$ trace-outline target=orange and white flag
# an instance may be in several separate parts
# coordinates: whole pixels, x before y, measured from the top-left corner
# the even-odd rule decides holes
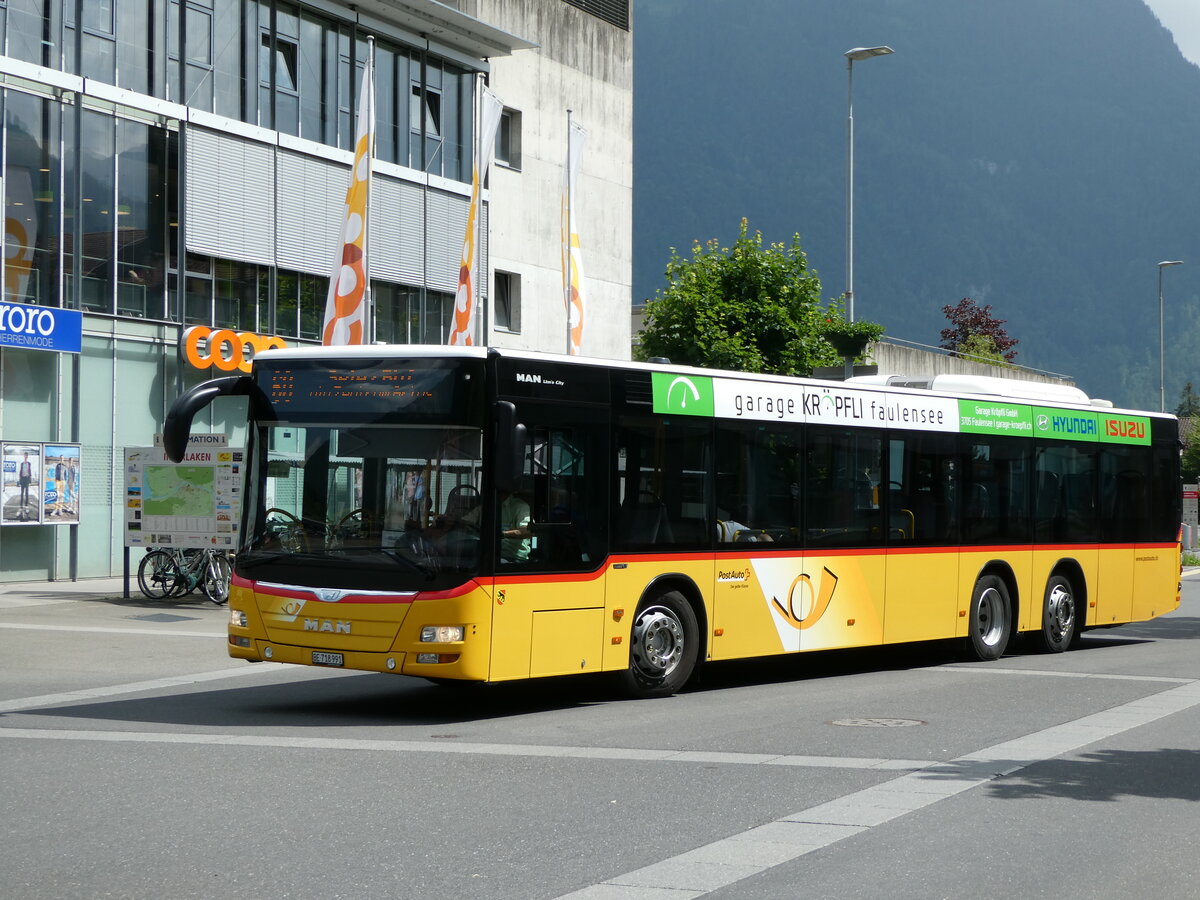
[[[576,355],[580,354],[584,330],[585,312],[584,274],[581,259],[580,240],[577,223],[578,197],[576,187],[587,131],[568,115],[568,149],[562,212],[562,251],[564,290],[567,319],[569,354]]]
[[[496,135],[503,113],[503,103],[498,96],[484,86],[481,91],[478,132],[480,138],[473,173],[472,191],[463,246],[452,322],[448,339],[450,345],[471,346],[476,343],[476,324],[478,304],[476,286],[478,254],[478,226],[481,188],[493,158]]]
[[[344,217],[339,244],[331,275],[322,334],[322,345],[361,344],[369,340],[367,298],[369,271],[367,264],[367,242],[368,206],[375,127],[374,111],[373,43],[372,41],[361,84],[357,117],[354,161],[344,207]]]

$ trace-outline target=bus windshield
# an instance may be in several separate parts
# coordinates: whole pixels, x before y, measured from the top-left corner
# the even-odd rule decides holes
[[[461,584],[477,571],[480,559],[479,520],[483,442],[480,391],[482,380],[478,363],[364,358],[332,360],[272,360],[266,356],[255,372],[265,401],[258,408],[244,504],[246,516],[237,570],[251,579],[299,586],[394,592],[440,590]]]
[[[259,427],[259,450],[250,482],[262,495],[251,498],[256,514],[248,530],[238,566],[254,579],[301,585],[388,591],[428,590],[459,583],[476,571],[479,560],[479,512],[482,435],[479,427],[375,425],[291,425],[275,423]]]

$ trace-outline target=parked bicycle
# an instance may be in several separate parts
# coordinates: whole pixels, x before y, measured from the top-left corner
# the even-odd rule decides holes
[[[209,548],[156,548],[146,553],[138,567],[138,585],[143,594],[150,599],[180,599],[192,593],[198,587],[205,598],[216,604],[223,604],[228,600],[232,571],[230,560],[225,552]]]

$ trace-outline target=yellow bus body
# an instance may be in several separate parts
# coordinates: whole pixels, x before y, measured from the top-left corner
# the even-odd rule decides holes
[[[972,591],[982,571],[1000,569],[1009,583],[1018,633],[1039,631],[1046,581],[1065,565],[1080,573],[1087,603],[1086,628],[1149,620],[1179,607],[1180,545],[1154,544],[936,548],[814,552],[770,551],[758,544],[753,551],[614,556],[595,573],[564,576],[532,575],[476,579],[452,591],[392,595],[346,591],[332,600],[321,600],[316,591],[235,580],[230,599],[229,654],[236,658],[320,666],[328,653],[344,668],[451,680],[500,681],[627,669],[631,620],[639,602],[654,585],[681,586],[697,608],[708,660],[728,660],[792,653],[966,637]],[[420,640],[423,626],[464,626],[462,642],[433,643]]]

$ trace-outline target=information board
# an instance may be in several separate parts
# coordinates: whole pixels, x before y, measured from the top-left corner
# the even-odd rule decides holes
[[[229,447],[225,435],[191,435],[184,460],[177,464],[169,461],[162,446],[125,448],[124,481],[124,526],[125,546],[201,547],[236,548],[239,528],[244,467],[244,450]]]

